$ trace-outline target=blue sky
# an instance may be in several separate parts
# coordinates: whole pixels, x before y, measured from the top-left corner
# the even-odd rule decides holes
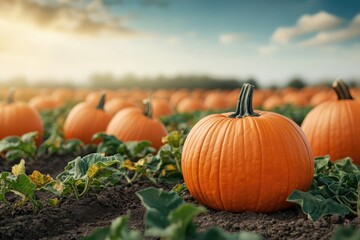
[[[189,74],[206,74],[215,76],[245,78],[254,77],[264,85],[283,83],[295,76],[301,76],[312,82],[341,77],[347,79],[360,78],[359,66],[360,60],[360,1],[312,0],[301,1],[287,0],[156,0],[50,0],[14,0],[7,3],[0,2],[0,79],[6,79],[18,76],[24,76],[32,81],[39,79],[49,78],[61,81],[68,79],[83,81],[94,73],[112,73],[116,75],[131,73],[142,76]]]

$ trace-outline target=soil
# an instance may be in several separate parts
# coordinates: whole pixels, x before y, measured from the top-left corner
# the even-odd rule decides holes
[[[0,203],[0,240],[5,239],[78,239],[91,233],[101,227],[108,226],[113,219],[121,215],[125,215],[130,209],[131,215],[129,226],[133,229],[144,230],[143,220],[145,211],[135,193],[138,190],[155,185],[148,182],[138,182],[131,186],[126,184],[105,189],[99,192],[90,193],[80,200],[68,199],[62,199],[58,207],[45,206],[40,212],[34,213],[31,205],[24,205],[15,209],[10,209]],[[196,217],[195,221],[201,231],[211,226],[217,226],[231,232],[248,231],[258,233],[266,239],[330,239],[333,231],[340,225],[347,225],[360,226],[360,218],[343,218],[336,216],[326,217],[315,222],[309,221],[297,206],[290,209],[270,214],[257,214],[248,212],[242,213],[233,213],[211,210]],[[48,173],[54,177],[63,170],[69,160],[75,157],[55,157],[41,161],[28,161],[26,167],[30,174],[34,168],[44,173]],[[0,159],[0,171],[10,171],[12,166]],[[198,204],[188,193],[183,196],[186,201]],[[37,197],[44,202],[48,196],[41,192]],[[172,186],[158,185],[154,187],[160,187],[168,189]]]

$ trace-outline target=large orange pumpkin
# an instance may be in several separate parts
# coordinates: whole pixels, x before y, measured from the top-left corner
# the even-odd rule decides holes
[[[360,139],[360,103],[353,99],[345,83],[341,79],[334,82],[333,87],[338,97],[338,100],[331,101],[327,101],[319,105],[309,112],[302,124],[302,128],[310,142],[314,152],[315,156],[325,155],[329,154],[332,160],[335,160],[346,157],[352,157],[355,163],[360,164],[360,149],[359,145]]]
[[[103,108],[105,103],[105,94],[103,94],[101,98],[97,107],[92,106],[92,105],[85,102],[77,104],[70,112],[65,121],[64,128],[64,135],[65,139],[73,139],[73,138],[81,140],[84,144],[97,143],[100,141],[98,140],[92,140],[93,134],[100,132],[105,132],[107,126],[111,119],[111,115],[105,112]]]
[[[14,102],[12,97],[14,93],[10,93],[8,97],[6,102],[0,105],[0,139],[10,136],[20,136],[26,133],[35,131],[39,133],[39,135],[36,139],[36,142],[39,146],[42,141],[43,131],[43,125],[42,120],[40,115],[36,109],[23,102]]]
[[[252,102],[253,86],[249,84],[244,84],[239,98],[237,109],[235,113],[212,114],[200,120],[189,133],[184,145],[181,164],[184,180],[192,196],[203,204],[215,209],[239,212],[245,211],[262,212],[273,212],[288,207],[287,198],[293,190],[297,189],[307,191],[312,181],[314,164],[311,147],[301,129],[291,120],[281,115],[272,112],[258,111],[254,112],[252,108]]]
[[[150,100],[145,101],[145,110],[144,112],[137,108],[127,108],[118,112],[113,118],[110,122],[106,130],[107,134],[116,136],[119,139],[123,141],[144,141],[142,140],[150,141],[152,146],[156,149],[159,149],[162,145],[162,137],[167,136],[167,131],[164,125],[156,118],[152,116],[152,113]]]

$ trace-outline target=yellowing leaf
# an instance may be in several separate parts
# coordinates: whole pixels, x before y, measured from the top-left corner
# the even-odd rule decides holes
[[[141,159],[137,162],[134,164],[137,166],[144,166],[145,165],[145,161],[143,158]]]
[[[56,181],[54,185],[52,186],[54,190],[55,189],[57,192],[61,192],[59,193],[63,192],[64,188],[64,186],[60,181]]]
[[[24,159],[22,159],[19,164],[14,165],[12,168],[12,174],[16,176],[20,175],[21,174],[25,174],[25,163]]]
[[[54,180],[53,179],[48,173],[47,175],[43,174],[36,170],[34,170],[32,174],[28,176],[31,182],[35,183],[38,189],[42,187],[48,183]]]
[[[176,167],[172,164],[168,164],[170,165],[166,165],[165,169],[167,170],[165,171],[175,171],[176,169]]]
[[[100,169],[100,167],[96,166],[98,165],[92,164],[89,168],[87,172],[87,174],[89,178],[93,178]]]
[[[49,199],[48,202],[50,206],[54,207],[58,206],[59,202],[59,199],[57,198],[52,198],[54,199]]]
[[[134,170],[132,171],[136,170],[136,168],[133,163],[134,162],[132,162],[128,159],[126,160],[125,160],[121,167],[124,168],[126,168],[130,170]]]

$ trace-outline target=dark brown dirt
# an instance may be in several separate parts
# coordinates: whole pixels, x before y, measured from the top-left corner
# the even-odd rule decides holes
[[[125,184],[120,186],[111,187],[96,193],[90,193],[84,198],[79,200],[69,199],[62,199],[58,207],[47,206],[45,201],[49,196],[41,192],[38,196],[46,205],[39,213],[34,213],[30,205],[21,206],[16,209],[9,209],[0,203],[0,240],[5,239],[78,239],[91,233],[98,228],[109,225],[112,220],[121,215],[125,215],[130,209],[131,215],[129,226],[133,229],[144,230],[143,220],[145,211],[134,192],[152,185],[148,182],[141,182],[130,186]],[[315,222],[309,221],[297,206],[287,210],[271,214],[258,214],[246,212],[241,214],[209,210],[195,219],[199,229],[203,230],[211,226],[217,226],[231,232],[248,231],[260,234],[266,239],[329,239],[334,229],[341,225],[352,225],[360,228],[360,218],[349,219],[336,216],[328,217]],[[73,157],[60,158],[56,157],[42,161],[27,161],[27,172],[37,169],[44,173],[49,173],[54,177],[63,170],[68,161],[73,159]],[[0,160],[0,171],[11,171],[11,165],[6,164]],[[185,194],[184,199],[188,202],[198,203],[189,195]],[[169,189],[171,186],[155,186]]]

